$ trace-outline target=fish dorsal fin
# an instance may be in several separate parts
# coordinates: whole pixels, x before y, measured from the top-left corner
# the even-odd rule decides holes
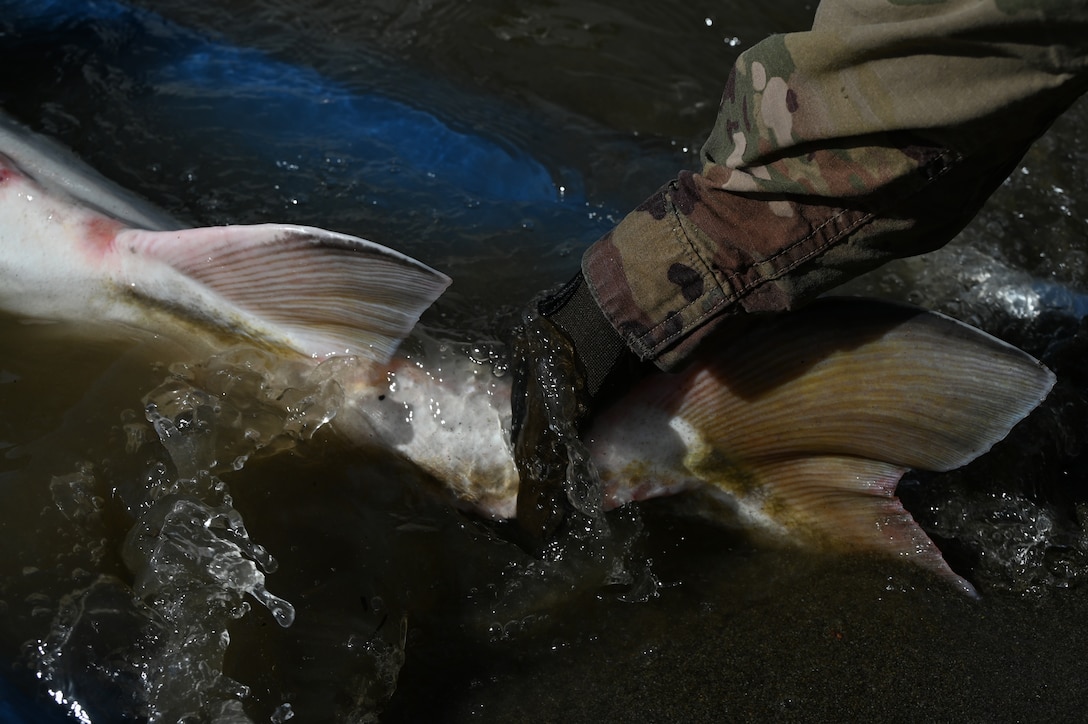
[[[265,343],[285,345],[309,357],[320,359],[335,355],[355,355],[386,363],[422,313],[449,286],[450,278],[405,255],[369,241],[312,227],[268,224],[250,226],[227,226],[163,232],[128,230],[119,233],[115,243],[125,265],[124,280],[134,294],[196,317],[197,321]]]
[[[708,340],[698,358],[680,374],[653,376],[603,415],[595,428],[608,448],[628,451],[620,465],[636,471],[650,463],[628,439],[657,440],[651,447],[677,451],[671,457],[687,478],[676,481],[686,487],[701,482],[748,520],[789,538],[830,548],[877,551],[912,559],[970,592],[970,586],[947,567],[936,548],[894,496],[895,485],[907,468],[944,471],[964,465],[991,448],[1044,399],[1054,382],[1054,375],[1031,356],[984,333],[942,315],[874,300],[838,299],[818,301],[804,309],[767,320],[733,340]],[[656,433],[641,430],[657,419]]]

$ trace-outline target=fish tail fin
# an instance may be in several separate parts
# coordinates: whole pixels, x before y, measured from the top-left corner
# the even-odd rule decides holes
[[[673,447],[672,458],[692,483],[706,483],[716,497],[732,502],[738,514],[788,536],[833,549],[877,552],[908,558],[973,594],[972,586],[949,568],[938,549],[894,496],[896,484],[907,469],[946,471],[962,466],[990,449],[1043,400],[1055,382],[1053,374],[1031,356],[982,332],[944,316],[904,306],[870,300],[829,299],[772,319],[725,346],[703,345],[708,351],[679,375],[656,375],[608,415],[629,415],[632,403],[669,425],[672,441],[654,444]]]
[[[323,358],[334,355],[355,355],[386,363],[422,313],[451,283],[448,277],[405,255],[369,241],[312,227],[265,224],[158,232],[130,229],[118,233],[115,244],[127,268],[123,275],[127,294],[196,318],[200,323],[262,343],[288,347],[308,357]]]
[[[832,550],[851,552],[873,551],[907,560],[934,573],[971,597],[978,597],[973,585],[951,569],[939,549],[895,496],[896,487],[907,468],[865,458],[824,455],[773,461],[762,461],[754,465],[755,474],[767,484],[762,506],[773,510],[776,521],[813,544]]]

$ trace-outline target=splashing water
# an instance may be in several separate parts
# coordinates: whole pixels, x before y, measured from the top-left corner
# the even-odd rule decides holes
[[[145,396],[146,413],[175,465],[179,479],[194,478],[199,470],[217,471],[240,470],[251,455],[257,452],[271,454],[290,449],[300,441],[310,439],[334,418],[344,395],[336,380],[336,373],[353,362],[345,359],[332,359],[314,369],[302,364],[290,365],[270,354],[249,349],[224,352],[201,364],[177,364],[171,368],[171,378]]]
[[[224,483],[212,473],[227,456],[230,468],[238,471],[256,450],[281,449],[294,441],[309,438],[335,415],[335,407],[329,403],[328,385],[309,388],[294,374],[290,386],[275,386],[263,372],[273,367],[270,357],[246,351],[217,356],[205,365],[176,368],[174,379],[148,395],[146,414],[177,470],[177,483],[164,490],[148,490],[148,498],[155,501],[134,526],[125,545],[126,561],[137,574],[136,590],[142,597],[163,600],[179,596],[182,607],[189,588],[218,587],[224,593],[249,594],[267,608],[280,626],[288,627],[294,622],[294,606],[265,589],[265,574],[276,571],[276,560],[261,546],[252,541]],[[171,408],[171,416],[163,415],[156,400]],[[205,390],[195,385],[203,381],[211,382]],[[234,608],[243,616],[248,605]]]
[[[268,365],[268,358],[248,358],[234,354],[214,358],[207,366],[176,368],[174,378],[147,396],[146,415],[178,471],[176,481],[162,488],[150,488],[146,494],[151,506],[140,516],[125,545],[126,562],[137,575],[136,590],[146,598],[172,590],[182,597],[191,586],[219,585],[224,592],[250,595],[270,610],[279,625],[290,626],[295,616],[292,605],[267,591],[264,573],[275,571],[275,561],[263,548],[251,541],[238,511],[234,509],[225,484],[213,474],[224,454],[230,458],[229,467],[238,470],[253,452],[267,447],[282,446],[285,439],[307,437],[332,419],[333,409],[318,405],[319,393],[271,386],[258,370],[260,364]],[[199,376],[193,370],[200,370],[206,379],[217,383],[206,390],[193,385]],[[161,401],[172,413],[164,416],[155,400]],[[279,406],[278,411],[270,404],[273,399]]]
[[[145,424],[126,412],[122,417],[124,448],[131,457],[159,444],[170,464],[149,460],[142,487],[131,489],[114,488],[134,518],[120,555],[133,580],[103,573],[59,599],[48,634],[30,645],[29,660],[54,699],[82,721],[122,717],[160,722],[188,719],[248,722],[243,706],[251,690],[223,674],[231,624],[250,614],[252,599],[267,609],[280,628],[293,626],[295,605],[268,590],[266,577],[279,567],[272,554],[252,538],[220,472],[239,470],[255,455],[282,451],[310,439],[335,416],[342,394],[333,379],[344,362],[337,360],[315,368],[289,366],[262,352],[234,350],[198,365],[176,364],[167,379],[145,396]],[[77,544],[87,568],[102,570],[104,489],[109,473],[87,463],[71,474],[53,476],[49,489],[57,512],[68,521],[76,536],[92,542]],[[393,689],[403,658],[404,632],[397,646],[371,640],[354,651],[355,656],[373,659],[378,685],[360,681],[360,689],[373,693],[361,706],[369,710]],[[291,716],[291,705],[283,705],[276,715],[284,721]]]

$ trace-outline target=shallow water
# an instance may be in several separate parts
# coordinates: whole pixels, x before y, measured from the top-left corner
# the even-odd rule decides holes
[[[144,340],[90,340],[70,329],[0,319],[0,662],[10,667],[11,699],[28,722],[64,712],[89,721],[206,719],[267,721],[382,720],[881,720],[1077,720],[1086,707],[1081,655],[1088,640],[1086,497],[1080,457],[1088,418],[1082,291],[1087,291],[1085,105],[1081,102],[1043,139],[970,228],[938,254],[897,263],[850,286],[850,291],[910,300],[976,324],[1043,358],[1061,378],[1049,401],[990,455],[956,474],[908,477],[899,493],[984,598],[972,603],[925,574],[888,562],[766,549],[700,518],[690,500],[660,501],[614,515],[615,541],[602,564],[590,554],[544,564],[509,543],[509,531],[451,510],[429,481],[399,463],[348,449],[323,423],[336,398],[317,378],[268,387],[255,357],[220,357],[204,365],[180,364],[179,350]],[[569,276],[585,243],[682,165],[691,164],[733,55],[770,32],[802,28],[813,11],[804,3],[669,7],[658,3],[594,3],[270,2],[192,3],[163,0],[142,5],[203,36],[315,71],[355,93],[380,92],[434,113],[457,128],[527,152],[583,196],[556,213],[518,205],[515,222],[479,197],[447,201],[424,187],[393,196],[352,174],[336,147],[303,158],[221,144],[214,128],[171,128],[146,89],[93,63],[68,76],[63,52],[0,80],[0,102],[9,112],[58,137],[106,174],[191,223],[286,221],[315,223],[382,241],[451,273],[456,284],[425,320],[439,334],[489,345],[530,295]]]

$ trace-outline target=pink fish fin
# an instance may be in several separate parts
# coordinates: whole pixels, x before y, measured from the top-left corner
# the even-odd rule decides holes
[[[268,344],[284,345],[314,359],[337,355],[356,355],[385,363],[418,321],[420,315],[449,286],[450,278],[405,255],[369,241],[312,227],[268,224],[251,226],[229,226],[158,232],[127,230],[119,233],[115,245],[122,258],[137,257],[141,263],[128,262],[126,276],[135,293],[197,317],[199,321]],[[146,261],[162,263],[185,278],[179,281],[169,274],[147,273]],[[188,280],[198,285],[197,294],[191,290]]]
[[[684,475],[700,480],[751,509],[762,510],[771,525],[789,529],[803,519],[802,537],[823,536],[832,544],[844,536],[899,556],[908,555],[934,570],[936,549],[918,542],[925,537],[892,496],[895,482],[905,468],[945,471],[964,465],[990,449],[1043,400],[1054,383],[1054,375],[1031,356],[976,329],[939,314],[885,302],[846,298],[820,300],[798,311],[767,318],[742,335],[708,340],[698,358],[678,375],[655,375],[607,414],[614,420],[624,415],[623,407],[661,410],[672,430],[657,433],[660,439],[672,434],[684,448]],[[853,521],[844,534],[834,532],[845,521]],[[891,520],[894,536],[880,538]],[[762,507],[763,497],[777,502]]]

